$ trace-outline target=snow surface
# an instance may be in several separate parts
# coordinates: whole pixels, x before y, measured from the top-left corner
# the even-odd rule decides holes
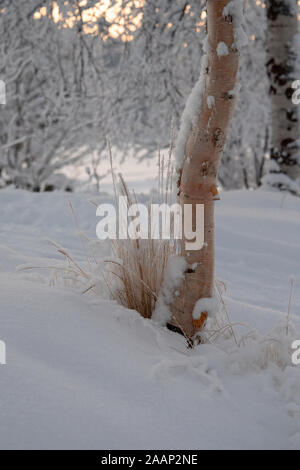
[[[80,229],[94,237],[98,221],[88,196],[58,193],[34,194],[9,189],[0,191],[1,230],[0,235],[0,339],[7,343],[7,365],[0,366],[0,448],[5,449],[119,449],[300,449],[300,367],[292,367],[286,356],[287,366],[283,371],[265,357],[266,365],[262,367],[261,352],[269,346],[264,335],[275,327],[273,335],[280,337],[281,331],[277,324],[285,321],[289,292],[289,280],[292,273],[296,279],[296,288],[292,301],[292,323],[300,330],[300,293],[298,284],[300,277],[300,199],[271,192],[225,192],[217,208],[217,238],[216,242],[217,278],[227,283],[227,291],[224,298],[231,321],[246,324],[257,330],[254,340],[236,348],[232,337],[222,338],[217,342],[200,346],[192,350],[186,348],[184,338],[146,320],[105,298],[88,295],[58,285],[50,286],[48,270],[16,272],[17,265],[49,266],[64,264],[59,255],[45,239],[50,238],[67,248],[78,262],[86,261],[86,254],[66,200],[71,199]],[[239,341],[248,331],[245,326],[235,326],[235,333]],[[109,253],[107,244],[103,242],[103,257]]]
[[[195,305],[193,312],[193,318],[197,320],[201,317],[202,313],[206,313],[207,315],[212,317],[217,316],[218,312],[219,314],[220,304],[219,297],[215,296],[212,298],[203,298],[198,300]]]
[[[220,42],[217,47],[217,53],[219,57],[225,56],[229,55],[229,51],[227,46],[224,42]]]
[[[187,268],[187,264],[185,258],[180,256],[171,256],[168,260],[167,266],[165,272],[164,278],[164,282],[159,296],[157,300],[156,307],[152,317],[154,321],[160,324],[165,325],[170,321],[171,317],[171,313],[169,308],[173,301],[178,289],[179,289],[184,278],[184,273]]]
[[[215,97],[213,96],[208,96],[207,99],[207,104],[209,109],[212,109],[215,105]]]

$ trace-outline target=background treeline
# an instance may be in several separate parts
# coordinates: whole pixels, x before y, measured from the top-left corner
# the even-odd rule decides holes
[[[4,186],[9,184],[36,191],[46,189],[54,174],[67,165],[76,164],[93,153],[95,169],[106,151],[107,138],[126,155],[129,149],[142,150],[144,158],[153,156],[157,149],[168,147],[173,134],[177,130],[187,97],[199,76],[205,26],[205,2],[197,0],[113,0],[109,1],[85,0],[0,0],[0,79],[6,83],[7,105],[0,105],[0,185]],[[246,24],[249,43],[241,56],[239,101],[220,171],[220,182],[225,189],[260,187],[266,167],[270,135],[270,106],[268,94],[269,85],[266,70],[266,10],[260,1],[249,0],[246,7]]]

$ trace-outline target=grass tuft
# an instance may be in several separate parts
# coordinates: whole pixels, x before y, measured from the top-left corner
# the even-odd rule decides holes
[[[164,275],[168,260],[170,255],[173,251],[170,240],[154,240],[150,237],[147,239],[130,239],[129,236],[127,240],[112,240],[113,261],[107,261],[108,269],[104,273],[105,281],[110,293],[111,298],[115,300],[120,304],[127,308],[136,310],[143,318],[151,318],[158,298],[159,292],[163,283]],[[172,148],[171,146],[166,164],[164,159],[159,152],[158,163],[158,184],[157,199],[156,203],[168,203],[170,195],[172,191],[172,169],[171,160]],[[119,176],[119,184],[117,184],[117,179],[113,169],[113,162],[111,150],[109,145],[109,151],[116,204],[118,207],[119,196],[125,196],[126,198],[128,207],[138,202],[134,193],[130,192],[121,174]],[[154,202],[152,198],[148,205],[148,213],[150,213],[150,205]]]

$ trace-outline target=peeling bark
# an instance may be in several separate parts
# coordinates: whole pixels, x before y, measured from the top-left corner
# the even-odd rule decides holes
[[[239,61],[235,38],[235,25],[232,15],[223,16],[224,8],[229,4],[231,0],[207,0],[207,31],[209,48],[204,90],[201,108],[197,121],[190,133],[186,143],[184,163],[180,171],[178,199],[182,207],[186,204],[192,204],[194,208],[199,204],[204,204],[205,222],[205,247],[199,251],[186,251],[184,240],[180,242],[181,255],[185,258],[190,267],[186,272],[181,290],[172,307],[172,319],[171,324],[181,329],[187,337],[192,338],[198,330],[202,328],[206,315],[205,311],[200,321],[193,320],[193,309],[198,299],[214,297],[214,263],[215,259],[214,238],[214,205],[218,195],[217,186],[217,176],[219,163],[225,144],[229,125],[232,117],[235,100],[234,90],[236,85]],[[218,56],[217,51],[218,46],[221,42],[225,43],[228,49],[228,55]],[[210,107],[208,97],[214,97],[214,105]]]
[[[266,3],[267,23],[268,21],[267,71],[270,82],[269,92],[271,103],[272,123],[272,127],[270,147],[270,156],[279,166],[282,173],[295,180],[300,176],[299,153],[299,117],[298,107],[292,101],[292,97],[295,90],[292,87],[292,83],[299,78],[296,73],[297,49],[295,42],[295,38],[298,31],[298,24],[297,9],[298,0],[267,0]]]

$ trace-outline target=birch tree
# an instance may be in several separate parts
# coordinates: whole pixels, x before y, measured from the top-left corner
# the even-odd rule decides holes
[[[267,73],[270,81],[269,96],[271,101],[272,127],[270,147],[270,155],[271,159],[270,174],[265,178],[265,182],[281,189],[287,189],[295,193],[300,193],[300,186],[294,183],[300,176],[300,134],[298,105],[293,104],[292,97],[295,91],[292,86],[293,82],[300,78],[300,72],[298,68],[299,41],[298,24],[298,0],[266,0],[268,29],[267,38]]]
[[[190,91],[198,80],[203,53],[202,46],[205,36],[205,21],[206,16],[204,0],[149,0],[139,5],[138,14],[143,19],[133,35],[133,40],[122,45],[123,52],[117,67],[119,72],[112,75],[110,82],[113,86],[113,91],[110,95],[111,103],[108,114],[110,139],[121,148],[124,153],[129,149],[136,148],[138,154],[153,156],[158,147],[162,149],[168,148],[170,141],[170,129],[179,127],[181,114]],[[266,17],[264,8],[252,0],[246,2],[245,28],[251,40],[240,61],[240,82],[241,87],[238,97],[238,106],[228,138],[219,173],[219,181],[224,189],[255,188],[260,185],[264,166],[269,115],[267,90],[268,82],[265,71],[266,55]],[[132,0],[124,0],[124,4],[128,6]]]
[[[189,337],[193,337],[196,332],[201,329],[208,315],[215,309],[214,300],[214,211],[215,201],[218,197],[217,182],[218,169],[234,108],[239,60],[239,49],[248,41],[242,28],[243,6],[242,0],[207,0],[207,36],[205,48],[206,54],[203,59],[201,76],[187,102],[175,150],[178,176],[178,199],[183,211],[185,204],[192,205],[195,214],[197,205],[204,205],[204,222],[205,245],[201,250],[187,250],[185,239],[180,242],[180,253],[185,259],[188,266],[180,292],[173,304],[171,325],[180,329]],[[194,230],[197,228],[194,220]]]

